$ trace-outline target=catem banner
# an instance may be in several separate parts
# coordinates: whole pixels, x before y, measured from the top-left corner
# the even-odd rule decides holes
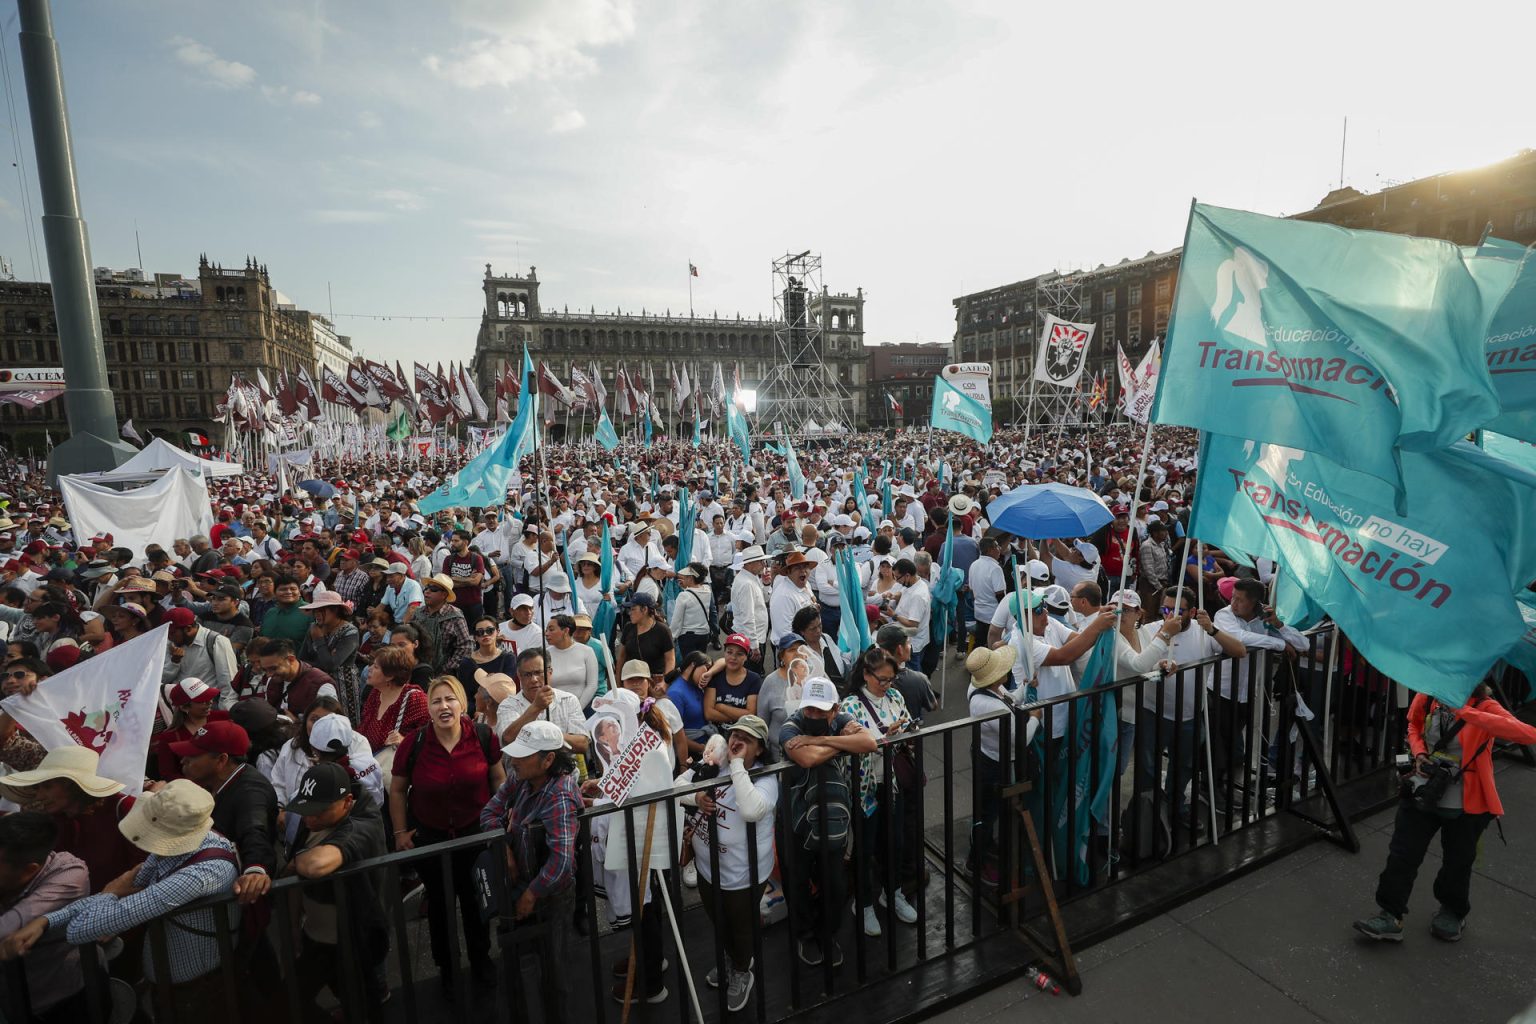
[[[18,368],[14,369],[0,369],[0,404],[14,404],[27,408],[35,408],[63,394],[66,387],[63,368]]]
[[[971,362],[946,365],[941,372],[941,376],[959,391],[983,405],[989,411],[992,407],[990,388],[993,369],[990,363]]]

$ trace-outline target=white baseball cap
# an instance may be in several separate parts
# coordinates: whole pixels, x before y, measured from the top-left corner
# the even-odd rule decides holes
[[[1030,580],[1043,582],[1051,580],[1051,574],[1049,569],[1043,561],[1038,559],[1031,559],[1025,563],[1025,574]]]
[[[311,748],[322,752],[345,753],[350,752],[353,733],[350,723],[345,715],[333,713],[318,719],[310,729],[309,742]]]
[[[810,707],[822,710],[830,710],[840,702],[835,686],[829,679],[822,677],[816,677],[807,680],[803,687],[800,702],[801,707]]]
[[[524,725],[512,743],[504,750],[509,757],[524,757],[543,752],[552,752],[569,749],[560,726],[552,722],[536,720]]]

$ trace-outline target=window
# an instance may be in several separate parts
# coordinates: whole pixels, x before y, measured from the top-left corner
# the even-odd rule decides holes
[[[185,361],[194,361],[194,348],[193,343],[186,341],[176,342],[177,354],[178,360]]]
[[[201,408],[199,399],[194,397],[184,397],[181,401],[181,415],[188,417],[197,417],[201,415]]]
[[[1102,327],[1102,332],[1103,338],[1107,341],[1113,340],[1115,336],[1117,322],[1117,318],[1115,314],[1111,313],[1104,316]]]
[[[167,334],[172,335],[179,335],[181,332],[181,320],[175,316],[166,317],[165,325]]]
[[[197,387],[197,373],[193,370],[182,370],[180,373],[180,388],[184,390],[195,390]]]
[[[120,336],[124,334],[124,324],[120,316],[114,315],[108,317],[107,321],[109,333],[115,336]]]
[[[147,318],[147,333],[151,335],[159,335],[161,332],[161,321],[159,315],[152,315]]]
[[[1162,302],[1169,298],[1171,290],[1171,282],[1169,278],[1165,277],[1156,282],[1155,294],[1157,301]]]
[[[1514,231],[1518,232],[1536,230],[1536,206],[1515,211],[1513,223]]]
[[[144,407],[145,415],[155,417],[163,416],[164,404],[161,397],[157,395],[148,395],[144,397]]]
[[[1133,309],[1128,312],[1127,327],[1127,340],[1132,343],[1140,342],[1141,338],[1141,323],[1142,317],[1140,309]]]
[[[1169,306],[1165,304],[1156,305],[1154,330],[1159,334],[1164,333],[1168,321],[1169,311]]]
[[[132,335],[142,335],[144,332],[142,318],[137,315],[132,315],[129,319],[128,332]]]
[[[159,370],[144,370],[142,373],[142,386],[147,389],[154,388],[158,389],[161,385]]]
[[[1111,288],[1103,290],[1102,297],[1102,309],[1107,312],[1116,310],[1116,294],[1115,289]]]
[[[14,311],[7,311],[5,315],[5,331],[9,333],[19,332],[21,329],[21,319],[18,313]]]
[[[237,343],[232,343],[227,346],[229,359],[232,361],[239,362],[244,360],[244,348],[243,344]]]
[[[21,360],[31,360],[35,358],[35,343],[29,339],[24,339],[16,341],[16,346],[17,358]]]
[[[1133,307],[1141,305],[1142,297],[1142,286],[1139,282],[1128,287],[1128,305]]]
[[[185,319],[186,334],[196,336],[199,334],[199,321],[197,317],[189,315]],[[121,333],[119,331],[114,333]]]
[[[225,317],[225,329],[227,333],[241,333],[241,321],[239,315],[227,314]]]

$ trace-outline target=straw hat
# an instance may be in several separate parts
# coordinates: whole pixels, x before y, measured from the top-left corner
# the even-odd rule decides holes
[[[454,592],[454,582],[450,576],[439,572],[438,574],[431,576],[423,582],[427,584],[433,584],[442,588],[451,596]]]
[[[197,850],[212,827],[213,795],[189,779],[177,779],[168,783],[159,791],[142,795],[118,825],[122,834],[137,847],[145,852],[165,857],[184,855]]]
[[[67,779],[73,782],[87,795],[93,797],[106,797],[119,792],[124,788],[123,784],[97,775],[99,757],[95,751],[77,745],[68,745],[49,751],[34,770],[6,775],[0,785],[0,791],[9,799],[18,802],[15,791],[57,779]]]
[[[490,699],[498,706],[509,697],[518,693],[518,687],[515,681],[511,676],[504,673],[488,673],[482,668],[476,668],[474,678],[481,689],[485,691]]]
[[[1016,661],[1017,653],[1014,645],[1010,644],[996,649],[978,647],[969,654],[966,660],[966,667],[971,676],[970,687],[975,688],[986,688],[998,683],[1009,675]]]

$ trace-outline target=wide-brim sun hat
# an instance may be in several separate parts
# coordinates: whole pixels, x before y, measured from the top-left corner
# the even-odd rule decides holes
[[[969,654],[966,660],[966,669],[971,674],[970,687],[975,688],[987,688],[1006,678],[1011,673],[1017,658],[1016,648],[1011,644],[994,649],[978,647]]]
[[[196,783],[184,778],[171,781],[158,791],[142,795],[119,823],[119,829],[131,843],[144,852],[164,857],[181,856],[197,850],[212,827],[213,795]]]
[[[0,791],[9,799],[18,802],[15,791],[24,789],[58,779],[68,779],[88,796],[98,798],[113,795],[123,790],[124,784],[98,775],[99,757],[95,751],[76,745],[68,745],[49,751],[35,769],[6,775],[0,782]]]

